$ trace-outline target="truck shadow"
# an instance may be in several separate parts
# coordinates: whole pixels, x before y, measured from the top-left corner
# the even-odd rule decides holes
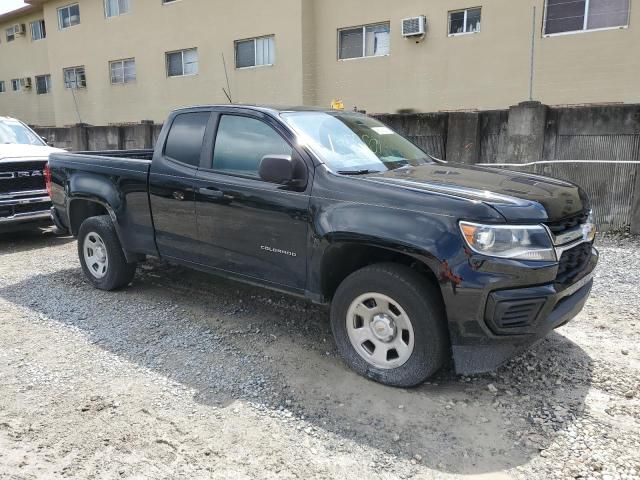
[[[53,227],[48,228],[36,228],[28,230],[8,233],[0,233],[0,256],[4,254],[13,253],[26,252],[52,246],[61,245],[68,243],[74,240],[71,236],[61,236],[54,233]]]
[[[135,283],[124,291],[109,293],[96,291],[85,282],[79,269],[71,269],[31,278],[0,290],[1,298],[36,312],[63,325],[82,330],[92,344],[195,390],[199,403],[224,407],[239,399],[276,414],[291,412],[309,423],[299,434],[333,433],[346,441],[380,450],[382,459],[392,454],[443,473],[480,474],[513,468],[531,461],[564,430],[581,417],[592,374],[592,359],[578,346],[557,332],[491,375],[460,377],[446,369],[430,382],[414,389],[398,389],[382,386],[353,374],[336,354],[325,309],[277,294],[161,263],[140,267]],[[87,315],[86,299],[90,295],[95,309]],[[34,288],[39,292],[34,301]]]

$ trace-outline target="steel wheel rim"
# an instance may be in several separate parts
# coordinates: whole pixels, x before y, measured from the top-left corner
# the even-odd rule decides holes
[[[398,302],[387,296],[376,292],[370,292],[358,296],[349,306],[346,317],[346,324],[349,340],[359,356],[372,365],[381,369],[392,369],[404,365],[410,358],[414,350],[415,338],[414,332],[410,318]]]
[[[94,232],[90,232],[85,237],[83,244],[83,254],[86,265],[92,276],[98,279],[102,278],[107,275],[109,262],[106,245],[100,235]]]

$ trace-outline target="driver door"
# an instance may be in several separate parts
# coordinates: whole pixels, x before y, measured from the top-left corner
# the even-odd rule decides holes
[[[304,192],[294,191],[281,185],[266,182],[258,176],[259,161],[266,155],[292,155],[294,149],[274,120],[257,112],[240,114],[224,113],[218,117],[215,141],[210,164],[198,172],[196,179],[196,211],[201,258],[208,267],[239,275],[246,279],[269,283],[274,287],[303,292],[306,281],[310,186]]]

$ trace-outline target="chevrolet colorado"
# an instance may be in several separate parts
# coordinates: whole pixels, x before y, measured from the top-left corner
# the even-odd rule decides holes
[[[35,132],[18,120],[7,117],[0,117],[0,233],[44,225],[51,225],[50,209],[51,205],[45,186],[43,172],[49,153],[60,150],[48,146]]]
[[[387,385],[412,386],[421,383],[452,357],[458,373],[489,371],[569,320],[581,310],[591,290],[598,254],[593,245],[595,234],[588,199],[579,187],[564,181],[500,169],[448,164],[434,159],[380,122],[361,114],[309,109],[228,105],[196,107],[174,111],[165,123],[154,151],[100,152],[92,154],[53,153],[45,173],[51,190],[55,223],[77,236],[80,263],[88,280],[98,289],[113,290],[130,284],[138,263],[148,256],[305,297],[313,302],[330,305],[330,320],[337,347],[344,360],[358,373]]]

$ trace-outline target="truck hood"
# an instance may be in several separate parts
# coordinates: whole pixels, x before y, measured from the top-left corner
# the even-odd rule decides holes
[[[47,159],[50,153],[64,151],[55,147],[33,145],[17,144],[0,144],[0,161],[9,159],[32,158],[38,158]]]
[[[365,180],[411,189],[460,197],[487,204],[494,208],[509,221],[556,221],[588,209],[589,205],[587,197],[580,187],[569,182],[542,176],[502,169],[485,167],[445,164],[428,164],[414,167],[405,167],[378,174],[367,176]]]

